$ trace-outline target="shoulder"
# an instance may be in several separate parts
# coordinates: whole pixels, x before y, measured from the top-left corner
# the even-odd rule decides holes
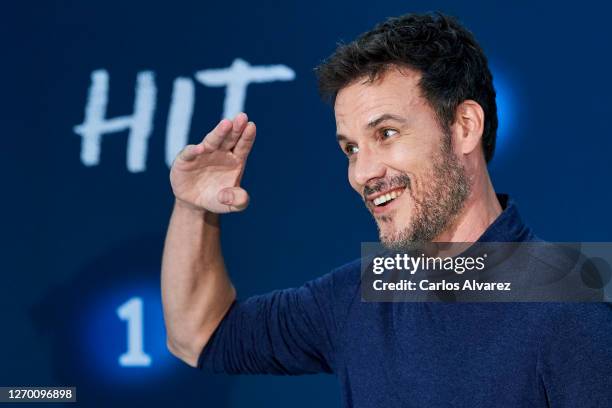
[[[343,303],[350,302],[351,299],[359,290],[360,283],[361,259],[357,259],[334,269],[330,272],[311,281],[306,283],[306,286],[316,291],[324,291],[326,295],[333,297],[336,303],[340,302]]]
[[[552,361],[559,360],[563,361],[572,358],[605,358],[608,362],[612,361],[612,335],[612,304],[603,302],[566,302],[562,303],[549,303],[540,309],[539,326],[542,331],[541,343],[541,351],[545,359]]]
[[[359,286],[360,282],[361,270],[361,264],[362,266],[361,257],[350,262],[336,268],[330,273],[337,285],[338,285],[342,288],[346,288],[350,287],[353,288]]]
[[[610,344],[612,344],[612,336],[609,335],[612,333],[612,304],[603,302],[569,302],[559,304],[554,311],[551,318],[553,325],[557,332],[562,332],[567,329],[577,332],[581,331],[594,333],[600,332],[610,338]]]
[[[545,309],[546,313],[542,316],[542,320],[552,329],[558,333],[562,332],[566,329],[570,330],[574,330],[582,328],[593,327],[599,328],[606,325],[609,334],[612,323],[612,304],[604,302],[564,302],[562,303],[549,303]]]
[[[612,329],[612,306],[608,303],[595,302],[591,303],[568,303],[548,304],[546,309],[548,313],[543,318],[540,327],[540,337],[541,341],[539,349],[537,367],[542,376],[552,401],[557,402],[571,399],[584,400],[589,402],[569,404],[566,406],[595,406],[594,402],[609,399],[612,395]]]
[[[528,264],[527,269],[535,273],[531,273],[529,277],[529,284],[547,296],[541,298],[553,301],[582,301],[597,302],[605,299],[603,288],[610,278],[607,271],[598,267],[596,262],[597,258],[591,258],[589,248],[583,247],[581,243],[554,243],[541,240],[522,244],[524,250],[516,251],[525,255],[523,262]]]
[[[334,322],[336,329],[342,327],[347,319],[350,310],[355,301],[359,301],[360,297],[361,267],[361,259],[357,259],[334,269],[330,272],[305,284],[304,288],[307,288],[316,300],[317,304],[322,308],[327,310]]]

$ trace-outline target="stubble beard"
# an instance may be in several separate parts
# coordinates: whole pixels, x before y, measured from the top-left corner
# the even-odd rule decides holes
[[[383,216],[376,220],[379,231],[380,242],[387,248],[397,250],[418,242],[430,242],[452,225],[457,216],[462,210],[471,190],[471,185],[465,170],[451,150],[450,137],[447,135],[439,152],[434,155],[433,162],[432,176],[422,191],[422,197],[415,197],[411,187],[412,183],[408,183],[404,194],[410,193],[414,203],[412,220],[409,225],[398,231],[394,231],[384,234],[380,223],[393,223],[393,217]]]

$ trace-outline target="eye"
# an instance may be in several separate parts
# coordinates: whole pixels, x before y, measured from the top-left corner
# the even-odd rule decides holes
[[[382,139],[386,139],[393,136],[398,133],[398,131],[394,129],[390,128],[386,128],[381,130],[381,135]]]
[[[348,143],[347,143],[344,148],[344,150],[345,154],[349,157],[355,154],[359,151],[359,149],[356,145]]]

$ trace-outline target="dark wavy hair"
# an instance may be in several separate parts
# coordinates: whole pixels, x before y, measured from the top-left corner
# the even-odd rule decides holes
[[[488,67],[487,58],[471,32],[462,26],[455,18],[437,12],[422,14],[410,14],[389,18],[348,44],[340,43],[334,53],[315,68],[320,93],[323,99],[328,100],[333,104],[339,90],[365,75],[372,82],[392,66],[406,66],[421,72],[422,76],[419,84],[422,94],[436,113],[436,119],[448,135],[455,120],[456,107],[463,101],[469,99],[476,101],[482,108],[485,116],[482,143],[485,160],[489,162],[493,158],[498,122],[492,74]]]

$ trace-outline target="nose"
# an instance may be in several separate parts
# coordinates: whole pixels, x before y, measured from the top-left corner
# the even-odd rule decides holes
[[[384,177],[385,173],[385,167],[382,161],[376,152],[366,146],[360,148],[352,169],[354,181],[360,186],[364,186],[371,180]]]

